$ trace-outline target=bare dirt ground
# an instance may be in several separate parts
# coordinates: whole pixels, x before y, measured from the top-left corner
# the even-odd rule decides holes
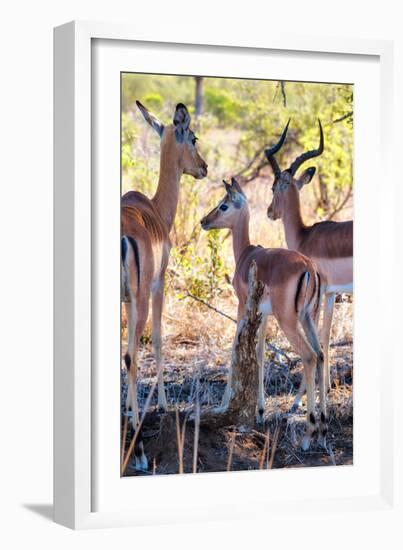
[[[302,376],[302,363],[292,352],[287,342],[276,329],[269,331],[268,341],[283,350],[284,354],[276,353],[267,347],[265,366],[265,389],[266,395],[265,426],[256,425],[255,430],[247,434],[238,433],[235,426],[229,426],[224,429],[212,430],[207,426],[201,426],[198,440],[197,463],[197,472],[214,472],[230,470],[248,470],[262,468],[281,468],[353,464],[353,348],[351,336],[351,320],[352,306],[347,299],[336,306],[336,322],[331,345],[331,364],[332,388],[328,395],[329,430],[327,440],[327,449],[318,448],[314,442],[309,452],[303,452],[298,445],[304,429],[305,411],[305,399],[298,413],[291,415],[289,411]],[[142,438],[149,465],[148,472],[136,472],[131,459],[124,475],[178,474],[177,409],[180,429],[184,429],[183,464],[185,473],[193,471],[194,447],[194,422],[188,418],[196,403],[200,404],[201,413],[220,404],[227,379],[227,368],[229,364],[230,344],[223,350],[222,341],[215,347],[215,338],[208,345],[200,340],[202,332],[205,338],[206,324],[202,331],[195,326],[186,336],[172,333],[166,337],[164,349],[165,361],[164,377],[170,410],[165,415],[157,410],[156,395],[152,396],[142,429]],[[146,340],[140,353],[139,405],[142,410],[155,377],[155,368],[150,342]],[[123,426],[126,387],[126,373],[122,367],[122,422]],[[133,434],[129,427],[124,448],[126,453]],[[123,341],[122,350],[127,349]],[[229,334],[234,329],[230,325]]]

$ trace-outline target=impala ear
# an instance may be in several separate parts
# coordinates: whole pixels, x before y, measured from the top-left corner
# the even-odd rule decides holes
[[[232,183],[228,184],[224,179],[223,181],[227,194],[233,205],[238,209],[242,207],[246,199],[244,194],[237,181],[232,177]]]
[[[236,190],[239,193],[243,195],[244,195],[244,193],[240,185],[236,179],[233,176],[231,180],[232,186],[232,188]]]
[[[305,170],[297,180],[297,186],[299,190],[305,185],[309,183],[312,179],[316,171],[316,167],[309,167],[309,168]]]
[[[158,134],[161,138],[164,129],[164,125],[152,114],[137,100],[136,99],[136,104],[143,116],[146,121]]]
[[[185,105],[179,102],[176,107],[173,120],[173,123],[175,127],[175,133],[177,141],[181,143],[185,140],[185,134],[188,130],[190,125],[191,118],[187,109]]]
[[[231,196],[232,188],[231,184],[227,183],[224,179],[223,182],[223,183],[226,191],[229,196]]]

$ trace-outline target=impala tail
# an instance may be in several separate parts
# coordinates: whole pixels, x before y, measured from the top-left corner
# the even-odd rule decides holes
[[[295,306],[297,314],[301,321],[308,340],[318,357],[320,361],[324,360],[322,350],[314,320],[318,318],[320,303],[324,288],[319,273],[313,267],[301,274],[298,283],[295,301]]]
[[[319,309],[321,297],[324,289],[322,283],[321,278],[318,272],[312,268],[302,273],[298,281],[295,298],[295,309],[299,317],[309,314],[314,318],[317,316]]]
[[[124,301],[132,301],[137,295],[140,285],[140,257],[138,245],[136,241],[133,237],[124,235],[121,239],[121,249],[122,271],[122,292]]]

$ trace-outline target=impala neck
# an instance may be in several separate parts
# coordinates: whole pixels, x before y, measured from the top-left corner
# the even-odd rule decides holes
[[[246,247],[250,246],[249,229],[249,211],[246,205],[241,213],[238,223],[232,228],[233,245],[233,249],[235,261],[237,264]]]
[[[177,159],[177,152],[172,150],[172,144],[171,147],[165,144],[161,146],[159,183],[156,192],[152,200],[159,211],[161,216],[165,223],[169,233],[174,222],[179,198],[179,189],[180,179],[183,173],[179,166]]]
[[[298,250],[302,232],[305,227],[302,219],[299,192],[293,184],[292,187],[285,192],[284,203],[284,208],[283,219],[286,243],[288,248],[294,250]]]

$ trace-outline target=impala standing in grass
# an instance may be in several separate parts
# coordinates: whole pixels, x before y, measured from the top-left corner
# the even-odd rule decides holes
[[[319,119],[320,142],[318,148],[305,152],[296,158],[286,170],[281,170],[274,156],[280,149],[284,142],[290,121],[286,125],[278,143],[264,152],[274,172],[273,195],[272,202],[268,208],[267,214],[270,220],[282,219],[284,225],[285,237],[289,249],[296,250],[309,257],[314,261],[320,275],[327,283],[324,289],[325,299],[321,337],[324,353],[325,376],[326,388],[330,389],[329,348],[330,333],[336,293],[342,292],[353,293],[353,221],[345,221],[341,222],[329,221],[318,222],[310,226],[304,224],[301,213],[300,196],[301,189],[312,180],[315,173],[315,167],[309,167],[297,177],[296,173],[303,163],[320,155],[324,149],[324,142],[322,126]],[[303,380],[294,404],[296,408],[305,390],[305,380]]]
[[[226,195],[213,210],[200,221],[204,230],[223,228],[231,229],[236,266],[233,283],[238,299],[238,323],[243,316],[246,303],[248,287],[248,275],[251,262],[255,260],[257,267],[257,278],[263,282],[265,286],[259,308],[262,315],[262,319],[258,334],[257,354],[259,367],[258,409],[259,421],[263,417],[265,401],[264,392],[264,365],[263,358],[267,319],[270,314],[274,316],[297,354],[299,354],[303,363],[307,389],[307,429],[302,441],[303,451],[309,448],[313,433],[319,429],[320,442],[324,445],[327,431],[326,402],[323,362],[323,356],[313,319],[319,306],[321,289],[320,280],[311,260],[298,252],[284,249],[267,249],[250,244],[249,235],[249,209],[246,197],[234,177],[231,184],[225,183]],[[320,393],[320,415],[319,424],[315,417],[315,373],[317,369]],[[223,401],[223,409],[227,408],[231,395],[231,374],[230,372]]]
[[[147,123],[157,132],[161,140],[159,181],[155,195],[151,199],[136,191],[130,191],[121,198],[122,296],[125,303],[128,327],[128,348],[125,357],[128,379],[127,409],[131,408],[133,415],[133,428],[139,424],[139,415],[137,397],[137,350],[148,316],[150,295],[152,299],[152,343],[156,361],[158,381],[158,404],[162,409],[167,410],[167,403],[163,381],[161,346],[161,322],[164,294],[164,282],[171,246],[169,234],[173,225],[178,203],[181,174],[188,174],[199,180],[207,176],[207,165],[198,152],[196,145],[196,136],[190,128],[190,118],[187,108],[181,102],[176,106],[172,124],[165,126],[140,103],[136,102]],[[135,447],[135,461],[137,469],[147,469],[147,462],[141,442]]]

